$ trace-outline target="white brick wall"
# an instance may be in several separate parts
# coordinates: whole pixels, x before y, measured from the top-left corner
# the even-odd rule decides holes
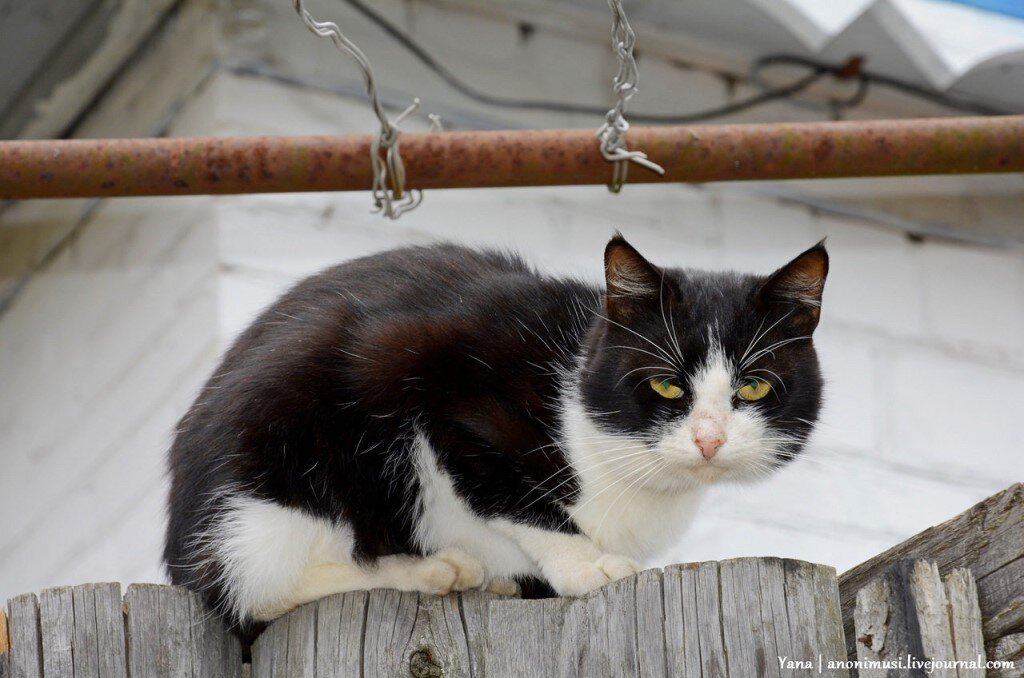
[[[444,240],[516,248],[544,268],[598,279],[603,242],[617,228],[660,263],[766,272],[827,235],[833,261],[818,342],[829,386],[823,421],[806,457],[762,486],[721,488],[712,495],[692,532],[660,562],[752,555],[782,555],[830,563],[843,569],[1022,478],[1019,386],[1024,376],[1024,260],[1020,252],[916,241],[865,220],[835,218],[737,186],[629,186],[617,197],[600,187],[429,192],[422,207],[393,223],[370,214],[367,193],[109,201],[100,203],[71,238],[28,280],[0,320],[0,598],[50,585],[109,579],[158,580],[164,487],[163,456],[173,428],[222,350],[259,310],[296,279],[341,260],[402,244]],[[173,134],[327,133],[371,129],[372,118],[358,101],[219,71],[175,113]],[[523,46],[482,18],[457,24],[465,41],[438,49],[479,82],[500,82],[510,95],[556,95],[566,81],[522,66]],[[303,58],[324,78],[340,78],[336,55],[309,46],[309,37],[291,24],[274,25],[261,38],[228,52],[227,62],[272,56],[277,67],[297,69]],[[0,269],[5,287],[33,256],[28,223],[63,233],[69,209],[54,203],[8,212],[4,223],[27,235],[2,240],[27,252],[6,256],[11,269]],[[427,81],[392,54],[393,46],[368,30],[358,33],[389,83],[404,87]],[[594,58],[564,96],[600,101],[610,65]],[[679,74],[661,61],[646,59],[643,74],[658,106],[683,105],[666,94]],[[549,37],[532,59],[546,65],[563,49],[604,50],[604,43],[562,43]],[[441,11],[423,13],[416,29],[428,41],[459,18]],[[695,75],[687,108],[708,105],[721,93]],[[441,104],[481,119],[487,112],[429,89]],[[555,125],[544,117],[501,111],[491,121]]]

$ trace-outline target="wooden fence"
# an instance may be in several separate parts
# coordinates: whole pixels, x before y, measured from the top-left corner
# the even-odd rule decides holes
[[[931,675],[959,678],[986,676],[985,670],[966,665],[977,658],[1016,662],[1017,669],[989,670],[989,678],[1024,676],[1024,485],[1015,485],[950,521],[925,532],[837,578],[832,567],[776,558],[750,558],[672,566],[618,581],[586,597],[527,601],[474,592],[439,597],[388,590],[362,591],[328,597],[298,609],[272,623],[247,649],[188,591],[167,585],[133,584],[122,598],[119,584],[93,584],[49,589],[9,600],[6,617],[0,612],[0,678],[133,678],[156,676],[231,678],[365,678],[622,676],[708,678],[716,677],[857,676],[848,669],[848,660],[864,660],[860,678],[925,675],[924,670],[883,668],[883,663],[915,658],[960,661],[963,666],[933,668]]]

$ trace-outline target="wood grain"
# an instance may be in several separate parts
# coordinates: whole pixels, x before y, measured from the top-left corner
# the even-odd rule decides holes
[[[196,595],[182,588],[149,584],[130,585],[122,600],[116,583],[47,589],[39,600],[30,595],[10,600],[11,676],[30,678],[49,676],[133,678],[137,677],[286,678],[435,678],[545,678],[562,676],[667,678],[759,675],[774,678],[792,674],[779,669],[779,653],[831,656],[841,634],[836,583],[832,568],[794,561],[749,558],[654,569],[613,583],[585,597],[522,601],[480,591],[440,597],[388,590],[339,594],[305,605],[270,623],[251,648],[251,666],[243,667],[241,645]]]
[[[294,611],[271,624],[253,646],[252,675],[256,678],[319,676],[457,677],[544,678],[564,676],[640,678],[820,675],[816,672],[780,669],[780,655],[794,660],[845,659],[834,569],[795,561],[749,558],[652,570],[611,584],[585,597],[526,600],[502,598],[489,593],[471,592],[439,598],[427,595],[381,590],[332,596]],[[846,670],[826,670],[823,675],[846,677]]]
[[[44,677],[49,678],[74,678],[72,647],[74,620],[72,589],[68,587],[44,589],[39,596],[41,637]]]
[[[935,563],[924,560],[907,560],[898,562],[858,592],[854,616],[858,659],[861,663],[860,678],[883,678],[898,670],[884,664],[913,658],[918,661],[935,661],[930,667],[908,667],[904,662],[901,675],[929,675],[941,678],[983,678],[986,673],[982,666],[985,659],[981,619],[973,578],[967,569],[953,570],[943,580]],[[952,664],[957,661],[976,664]]]
[[[38,601],[35,594],[23,594],[8,601],[8,621],[11,647],[9,661],[11,678],[42,678],[43,673]]]
[[[978,599],[976,585],[969,570],[958,569],[949,573],[943,580],[949,611],[950,628],[955,651],[955,659],[962,661],[972,660],[985,655],[982,619]],[[982,669],[959,668],[959,678],[984,678],[986,670]]]

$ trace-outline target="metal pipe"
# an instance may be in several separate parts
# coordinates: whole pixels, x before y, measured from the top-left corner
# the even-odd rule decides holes
[[[634,167],[629,170],[629,183],[765,180],[910,175],[1024,172],[1024,114],[1020,116],[778,124],[718,125],[632,128],[629,133],[629,148],[643,151],[666,170],[664,177]],[[369,136],[200,138],[19,141],[0,142],[0,199],[13,199],[368,190],[372,182]],[[400,148],[407,168],[407,187],[419,189],[604,184],[612,179],[612,166],[602,158],[593,130],[567,130],[403,134]]]

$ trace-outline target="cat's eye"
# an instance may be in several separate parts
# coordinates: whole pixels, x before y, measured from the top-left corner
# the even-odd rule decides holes
[[[743,400],[748,401],[756,401],[761,399],[768,395],[772,389],[771,385],[767,382],[759,379],[751,379],[744,385],[737,390],[737,396]]]
[[[667,399],[677,399],[683,396],[683,390],[678,386],[672,383],[671,379],[654,378],[649,380],[650,387],[660,396]]]

